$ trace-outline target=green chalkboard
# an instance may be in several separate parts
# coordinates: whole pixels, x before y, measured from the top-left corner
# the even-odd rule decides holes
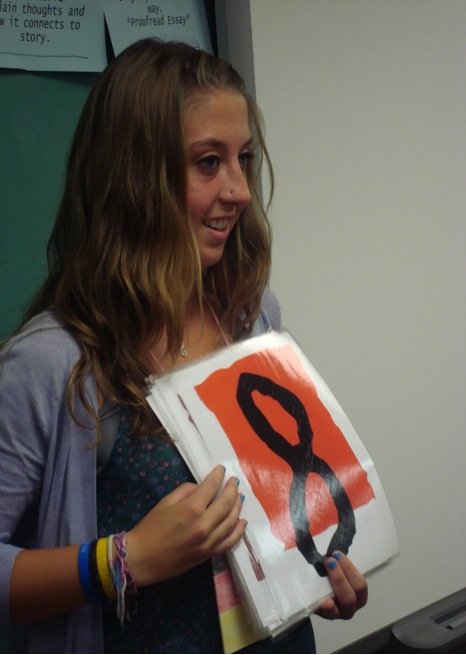
[[[63,186],[65,164],[72,136],[82,107],[96,75],[76,73],[33,73],[2,69],[0,73],[0,339],[6,338],[18,323],[30,299],[38,288],[46,273],[46,244],[54,221]]]

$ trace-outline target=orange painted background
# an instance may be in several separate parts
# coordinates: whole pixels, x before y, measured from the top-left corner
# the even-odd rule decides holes
[[[344,488],[354,509],[368,503],[375,496],[366,474],[341,431],[335,424],[328,411],[318,398],[316,389],[291,346],[286,345],[250,355],[238,361],[228,368],[215,371],[201,384],[196,387],[196,391],[203,402],[216,416],[236,453],[242,469],[270,521],[272,533],[289,548],[296,546],[289,510],[289,498],[293,473],[288,463],[272,451],[258,436],[248,423],[236,399],[238,380],[241,373],[247,372],[267,377],[295,394],[306,408],[313,433],[312,448],[315,454],[325,460],[334,471]],[[306,504],[311,532],[313,536],[338,523],[337,512],[332,499],[324,482],[316,473],[308,475],[306,494]],[[254,402],[268,420],[272,427],[292,444],[299,443],[296,421],[277,401],[256,391],[253,395]]]

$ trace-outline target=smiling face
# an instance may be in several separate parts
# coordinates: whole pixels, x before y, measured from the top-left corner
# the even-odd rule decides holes
[[[184,126],[188,157],[187,172],[187,205],[190,219],[193,226],[203,269],[214,265],[221,259],[226,242],[241,213],[250,201],[251,197],[246,177],[246,171],[253,154],[253,147],[251,133],[249,128],[247,104],[242,96],[234,92],[223,90],[196,91],[191,94],[187,101],[184,113]]]

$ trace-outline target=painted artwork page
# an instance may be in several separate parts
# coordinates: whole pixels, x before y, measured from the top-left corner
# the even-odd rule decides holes
[[[176,437],[201,480],[216,463],[224,463],[229,475],[237,476],[244,496],[243,515],[248,519],[247,538],[231,554],[242,586],[261,598],[264,619],[272,633],[316,608],[331,591],[323,563],[324,558],[336,549],[348,553],[360,570],[367,573],[395,555],[398,549],[392,517],[372,460],[343,411],[325,384],[288,333],[270,333],[226,349],[202,361],[160,378],[156,384],[159,395],[167,398],[164,415],[182,416]]]

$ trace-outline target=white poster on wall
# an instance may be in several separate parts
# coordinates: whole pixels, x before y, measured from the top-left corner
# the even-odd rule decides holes
[[[102,0],[42,0],[10,1],[0,0],[0,68],[15,68],[32,71],[56,71],[101,72],[106,65],[105,34]]]
[[[172,40],[182,41],[213,53],[206,11],[203,0],[90,0],[0,0],[0,67],[37,71],[56,71],[101,72],[107,65],[105,41],[105,20],[107,24],[115,56],[134,42],[143,38],[154,37],[167,41]]]
[[[137,40],[150,37],[156,37],[165,41],[172,40],[182,41],[206,50],[212,53],[212,48],[206,13],[203,0],[161,0],[157,2],[150,0],[104,0],[104,6],[105,16],[113,48],[116,55]]]

